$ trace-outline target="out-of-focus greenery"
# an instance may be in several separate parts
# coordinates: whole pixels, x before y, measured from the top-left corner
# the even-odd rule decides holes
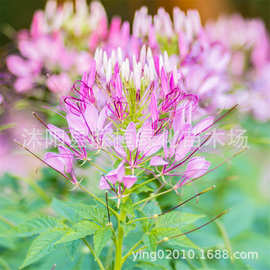
[[[242,118],[241,122],[243,127],[247,129],[247,134],[250,140],[248,150],[225,164],[210,174],[200,179],[196,183],[186,186],[181,194],[169,193],[159,199],[159,205],[150,205],[149,217],[159,209],[168,209],[197,192],[216,184],[215,189],[180,208],[180,214],[184,212],[199,213],[205,215],[207,221],[225,209],[231,209],[223,218],[189,235],[193,242],[205,251],[221,249],[225,248],[234,252],[239,251],[258,252],[259,259],[240,260],[220,259],[164,260],[132,262],[132,258],[126,263],[124,269],[173,269],[177,270],[188,269],[198,269],[202,270],[227,269],[243,270],[247,269],[265,270],[270,268],[269,252],[270,240],[270,214],[269,209],[270,191],[261,192],[260,185],[263,164],[269,152],[269,124],[258,124],[250,118]],[[59,214],[66,216],[65,210],[60,210],[64,205],[54,198],[67,202],[72,207],[78,203],[90,204],[94,202],[85,194],[77,190],[71,191],[71,185],[66,183],[64,179],[48,168],[43,168],[39,175],[35,175],[32,179],[26,179],[6,174],[0,178],[0,269],[18,269],[26,257],[27,250],[34,238],[32,234],[18,235],[14,234],[8,235],[8,231],[14,227],[23,228],[19,224],[24,224],[26,220],[42,216],[48,217],[53,216],[58,218]],[[53,247],[52,250],[44,250],[46,256],[37,263],[24,268],[30,270],[51,269],[55,263],[58,269],[82,270],[90,266],[96,269],[97,265],[81,241],[77,241]],[[222,155],[215,153],[206,153],[207,157],[211,160],[214,165],[221,162],[237,150],[231,148],[226,151],[222,150]],[[84,183],[89,189],[98,191],[98,176],[91,174]],[[110,261],[110,251],[104,249],[101,255],[103,262]],[[238,114],[232,114],[223,124],[224,126],[234,121]],[[144,190],[146,196],[155,190],[155,183]],[[55,220],[50,218],[44,226],[50,225]],[[166,251],[167,246],[163,245],[159,247]],[[198,226],[203,222],[197,221]],[[90,242],[92,237],[87,237]],[[184,229],[189,230],[193,226]],[[132,231],[131,235],[137,235]],[[179,248],[176,244],[175,248]]]

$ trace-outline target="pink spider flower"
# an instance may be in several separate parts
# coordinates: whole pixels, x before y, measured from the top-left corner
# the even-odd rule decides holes
[[[90,72],[83,75],[81,80],[75,82],[73,89],[73,95],[64,98],[64,107],[68,128],[68,132],[49,124],[44,124],[53,136],[71,153],[73,158],[84,162],[89,160],[88,156],[89,152],[103,152],[110,156],[113,164],[120,164],[101,176],[100,188],[110,190],[118,196],[124,196],[126,191],[135,184],[141,172],[161,177],[182,176],[175,185],[177,189],[193,179],[201,176],[208,170],[210,163],[198,155],[200,149],[210,137],[203,134],[213,126],[216,121],[213,117],[205,117],[194,125],[194,120],[198,107],[198,97],[182,90],[182,78],[175,65],[170,62],[166,53],[153,56],[151,49],[143,47],[139,54],[139,58],[126,56],[120,48],[108,55],[106,51],[98,49],[95,55],[95,59],[89,63]],[[61,159],[57,166],[59,171],[63,172],[63,165],[66,172],[71,173],[70,162]],[[198,137],[203,137],[203,142],[198,146],[194,145]],[[57,153],[53,158],[58,159]]]

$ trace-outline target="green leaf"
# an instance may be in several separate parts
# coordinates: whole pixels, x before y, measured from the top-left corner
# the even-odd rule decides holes
[[[64,225],[56,218],[48,216],[42,216],[28,220],[24,223],[19,225],[15,228],[15,232],[16,236],[23,236],[21,237],[27,236],[31,236],[37,234],[39,234],[49,229],[51,229],[57,227],[63,227]]]
[[[64,243],[77,240],[85,237],[89,235],[94,234],[94,232],[100,228],[100,226],[90,221],[85,220],[77,223],[69,229],[66,233],[60,240],[55,243],[56,244]]]
[[[153,200],[149,202],[145,205],[145,206],[143,210],[143,211],[146,217],[147,216],[152,216],[156,214],[160,214],[161,212],[161,210],[157,202]]]
[[[197,220],[202,218],[206,216],[202,215],[182,212],[178,211],[173,211],[175,212],[170,212],[159,217],[158,218],[156,221],[156,227],[176,227],[181,228],[187,225],[194,225],[194,224]]]
[[[83,219],[89,219],[94,221],[102,225],[106,223],[106,209],[103,207],[95,205],[90,205],[78,203],[68,202],[63,202],[59,200],[55,199],[54,199],[52,203],[52,206],[55,211],[61,215],[72,221],[76,222]]]
[[[55,243],[64,235],[66,231],[63,229],[54,229],[42,233],[36,238],[35,238],[30,247],[28,251],[25,259],[23,263],[20,268],[21,269],[27,266],[36,262],[54,250]]]
[[[99,255],[111,237],[111,232],[109,228],[107,227],[103,227],[99,229],[94,233],[94,248],[97,255],[98,257]]]

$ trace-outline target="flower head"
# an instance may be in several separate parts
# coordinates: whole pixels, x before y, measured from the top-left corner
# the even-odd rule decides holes
[[[95,56],[95,60],[90,62],[90,73],[85,73],[82,78],[74,84],[72,96],[66,96],[65,103],[66,118],[69,130],[68,134],[51,125],[47,126],[52,134],[73,153],[73,158],[84,161],[88,161],[90,152],[102,151],[110,155],[114,164],[118,164],[116,168],[101,176],[100,185],[101,189],[109,189],[120,195],[132,186],[137,180],[140,173],[144,171],[157,177],[169,177],[173,174],[181,175],[181,182],[195,178],[202,174],[209,163],[199,160],[191,162],[185,172],[176,172],[183,169],[187,162],[196,155],[201,146],[196,147],[195,142],[205,131],[211,127],[214,121],[212,117],[206,118],[194,125],[193,118],[198,106],[198,97],[185,92],[181,87],[181,76],[174,65],[169,61],[166,53],[154,56],[151,49],[143,47],[140,52],[138,59],[124,55],[121,49],[112,52],[110,57],[105,50],[97,49]],[[199,170],[195,173],[190,173],[197,164]],[[63,161],[58,167],[63,171]]]

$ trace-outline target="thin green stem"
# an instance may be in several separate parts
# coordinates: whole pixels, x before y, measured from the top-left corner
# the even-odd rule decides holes
[[[88,248],[91,253],[94,257],[99,266],[99,267],[101,270],[105,270],[105,269],[101,261],[97,255],[96,254],[94,250],[85,238],[82,239],[85,244]]]
[[[137,218],[132,220],[127,223],[127,225],[140,221],[147,220],[148,219],[152,219],[156,217],[158,217],[158,215],[153,215],[155,216],[145,217]]]
[[[163,192],[156,194],[154,194],[154,193],[149,196],[151,197],[146,198],[135,203],[134,206],[136,206],[144,202],[147,202],[153,199],[163,195],[170,192],[174,190],[174,188],[170,188],[172,189],[169,189]]]
[[[157,179],[154,177],[150,179],[146,181],[145,181],[142,183],[135,186],[129,190],[129,193],[131,193],[135,191],[136,189],[140,188],[145,185],[154,181],[155,180]]]
[[[5,223],[11,227],[16,227],[16,225],[12,222],[8,220],[8,219],[2,216],[0,216],[0,222],[1,220],[4,224]]]
[[[133,245],[135,246],[131,247],[131,248],[128,252],[122,259],[122,264],[126,261],[129,256],[132,255],[132,254],[134,251],[139,245],[143,243],[143,240],[142,239],[140,240]]]
[[[122,268],[122,249],[123,243],[124,231],[122,226],[121,225],[120,219],[118,219],[118,235],[117,239],[115,239],[116,250],[115,255],[115,259],[114,270],[121,270]]]
[[[187,235],[195,231],[199,230],[215,221],[219,218],[226,214],[228,211],[227,209],[219,214],[218,215],[207,222],[201,225],[200,226],[183,233],[175,235],[168,237],[166,237],[158,241],[157,244],[162,244],[160,243],[166,242],[173,239],[186,235]],[[134,251],[135,253],[148,247],[146,246],[144,246]]]
[[[216,220],[215,222],[219,230],[224,241],[225,246],[229,253],[230,257],[233,263],[233,256],[231,256],[232,254],[232,248],[229,237],[225,228],[225,227],[220,221]]]
[[[198,193],[197,193],[191,197],[183,201],[177,205],[169,209],[164,211],[160,214],[156,214],[152,216],[148,217],[143,217],[131,220],[126,224],[131,224],[135,222],[144,220],[158,218],[158,217],[166,214],[178,208],[187,203],[195,198],[196,198],[214,189],[215,188],[215,184],[214,186],[209,187]]]

